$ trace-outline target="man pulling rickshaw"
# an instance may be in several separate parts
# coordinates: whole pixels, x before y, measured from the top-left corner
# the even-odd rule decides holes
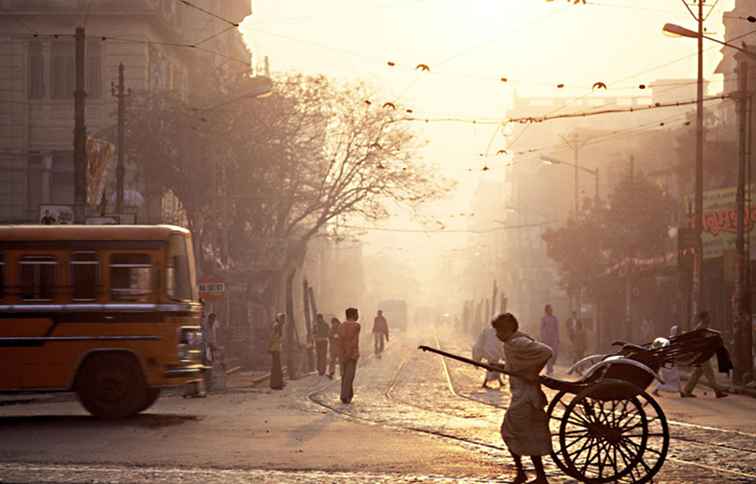
[[[618,342],[622,347],[617,353],[590,356],[576,363],[574,368],[589,362],[590,366],[579,379],[571,381],[559,380],[539,374],[553,354],[548,346],[519,331],[517,320],[512,314],[506,313],[496,317],[491,323],[503,345],[506,361],[504,365],[482,363],[426,346],[419,348],[480,367],[509,375],[512,397],[501,427],[502,437],[515,461],[517,474],[514,482],[525,483],[526,476],[522,463],[522,455],[531,456],[537,475],[534,484],[547,482],[541,457],[548,454],[565,474],[581,481],[596,483],[626,482],[641,483],[649,482],[660,470],[666,458],[670,440],[666,418],[660,406],[646,390],[655,379],[663,383],[658,371],[667,363],[698,367],[717,353],[719,361],[730,361],[718,331],[702,327],[669,339],[669,345],[636,345]],[[557,392],[549,402],[541,389],[541,384]],[[555,423],[559,431],[552,434],[549,429],[549,422]]]

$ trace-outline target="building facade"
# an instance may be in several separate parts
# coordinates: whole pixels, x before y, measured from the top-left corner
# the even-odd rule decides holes
[[[0,0],[0,223],[31,223],[39,221],[44,207],[72,207],[74,198],[73,131],[74,125],[75,53],[74,33],[77,27],[86,27],[85,92],[87,139],[115,142],[117,100],[111,93],[111,85],[118,81],[118,65],[124,63],[126,87],[135,95],[145,91],[166,90],[190,96],[199,76],[213,76],[222,81],[250,70],[250,56],[237,29],[229,23],[240,23],[251,11],[250,0],[195,0],[192,4],[218,16],[213,16],[174,0]],[[151,190],[140,183],[133,166],[126,173],[126,205],[131,205],[141,222],[160,222],[165,204],[164,195],[158,188]],[[96,177],[113,179],[115,172],[111,155],[105,166],[96,167],[90,158],[90,184]],[[97,194],[87,201],[90,206],[100,203]]]

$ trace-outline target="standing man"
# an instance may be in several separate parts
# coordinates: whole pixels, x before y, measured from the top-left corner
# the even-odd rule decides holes
[[[548,455],[552,452],[551,438],[546,411],[547,399],[540,385],[539,374],[547,362],[551,360],[552,352],[548,346],[519,331],[518,321],[510,312],[497,316],[491,323],[503,345],[505,361],[503,368],[510,373],[511,402],[505,414],[501,427],[501,435],[515,462],[517,473],[514,483],[524,483],[527,479],[521,459],[523,455],[531,456],[537,475],[533,483],[547,483],[541,456]]]
[[[389,339],[389,330],[386,318],[383,315],[383,311],[378,309],[377,315],[374,320],[374,324],[372,332],[374,337],[374,351],[377,358],[380,358],[384,348],[384,337],[387,343]]]
[[[314,330],[317,367],[318,372],[321,376],[325,375],[327,363],[330,327],[325,321],[322,314],[318,313],[316,317],[316,321]]]
[[[277,390],[283,389],[285,385],[283,378],[281,360],[281,356],[283,336],[283,328],[287,317],[282,313],[278,313],[273,323],[269,345],[269,350],[272,357],[272,364],[270,376],[270,388]]]
[[[357,322],[359,318],[359,313],[357,308],[351,307],[345,310],[346,319],[339,327],[339,337],[341,344],[341,364],[342,368],[341,399],[342,403],[348,404],[352,401],[354,393],[353,386],[353,382],[355,377],[357,362],[359,358],[359,336],[361,328],[360,324]]]
[[[548,304],[544,307],[545,313],[541,321],[540,331],[541,341],[550,347],[552,351],[552,355],[547,364],[547,374],[553,374],[553,367],[558,356],[560,339],[559,341],[559,325],[558,320],[553,314],[552,306]]]
[[[722,398],[728,396],[717,384],[710,360],[708,360],[696,367],[691,376],[681,395],[683,397],[697,397],[693,392],[701,376],[705,376],[710,387],[714,390],[716,398]],[[695,329],[709,328],[710,324],[710,316],[708,311],[701,311],[697,317],[698,323]]]
[[[339,338],[339,328],[341,324],[337,317],[332,317],[329,335],[329,361],[328,378],[332,379],[335,373],[335,368],[341,357],[341,346]]]
[[[579,358],[577,357],[576,342],[575,338],[576,336],[576,332],[578,321],[577,311],[573,310],[569,319],[565,323],[567,334],[572,352],[572,357],[576,362]]]

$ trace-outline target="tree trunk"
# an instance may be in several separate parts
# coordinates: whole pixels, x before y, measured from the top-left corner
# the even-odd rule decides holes
[[[311,310],[311,299],[310,288],[308,285],[307,279],[303,279],[303,284],[304,315],[307,335],[306,347],[307,353],[307,372],[312,372],[315,368],[313,348],[313,320]]]
[[[299,377],[298,365],[299,357],[299,342],[296,333],[294,313],[293,292],[292,284],[297,270],[293,268],[286,278],[286,297],[287,319],[285,337],[287,370],[289,379],[293,380]]]

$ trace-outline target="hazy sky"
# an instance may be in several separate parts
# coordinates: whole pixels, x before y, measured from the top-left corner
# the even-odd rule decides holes
[[[671,38],[660,33],[664,22],[674,22],[694,29],[695,23],[680,0],[597,0],[586,5],[572,5],[564,0],[357,0],[253,0],[253,15],[245,20],[242,28],[257,61],[268,55],[273,72],[323,73],[338,79],[364,79],[374,86],[382,99],[403,103],[421,116],[459,116],[481,118],[504,118],[514,89],[520,96],[586,95],[594,82],[601,81],[609,85],[605,95],[644,95],[636,86],[662,78],[694,78],[696,44],[693,39]],[[427,210],[453,228],[465,227],[450,216],[469,196],[480,176],[497,177],[496,170],[482,172],[479,153],[508,146],[503,134],[494,135],[495,126],[420,124],[415,126],[419,136],[429,142],[423,153],[427,160],[438,164],[440,172],[459,181],[459,188],[448,203],[436,204]],[[734,0],[722,0],[716,6],[706,24],[709,35],[723,39],[722,15],[733,8]],[[705,74],[710,76],[721,57],[719,47],[708,43],[705,55]],[[409,226],[403,217],[386,223],[395,226]],[[415,70],[418,63],[428,64],[430,73]]]

